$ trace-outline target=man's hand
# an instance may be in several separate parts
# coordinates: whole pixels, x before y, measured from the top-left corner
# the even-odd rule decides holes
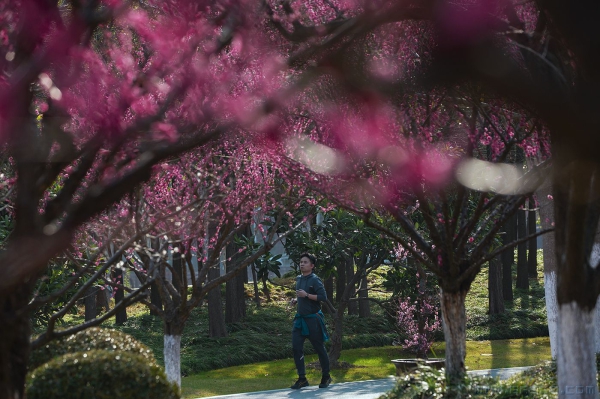
[[[296,293],[297,293],[297,297],[301,298],[305,298],[308,297],[308,293],[305,291],[301,289],[302,290],[297,290]]]
[[[293,306],[295,306],[297,304],[297,300],[296,298],[292,298],[290,301],[290,305]]]

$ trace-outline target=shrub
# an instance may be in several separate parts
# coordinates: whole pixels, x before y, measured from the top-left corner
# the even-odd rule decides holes
[[[437,370],[427,366],[420,366],[416,371],[412,373],[399,378],[396,387],[386,394],[382,395],[379,399],[417,399],[426,398],[430,399],[463,398],[470,398],[477,399],[490,397],[490,391],[489,387],[498,381],[494,379],[479,377],[467,377],[458,385],[452,390],[448,389],[445,378],[444,369]]]
[[[428,292],[425,279],[418,279],[416,287],[417,294],[416,300],[412,301],[410,297],[398,299],[397,323],[400,339],[403,349],[413,353],[420,358],[426,358],[429,351],[434,341],[435,335],[441,328],[441,321],[438,316],[438,310],[439,306],[437,295],[433,295]]]
[[[157,365],[152,363],[143,355],[126,352],[103,350],[93,350],[86,352],[70,353],[54,359],[38,368],[31,373],[27,386],[27,398],[32,399],[111,399],[115,398],[126,399],[174,399],[180,397],[178,387],[174,384],[168,382],[163,370]]]
[[[53,341],[31,353],[29,365],[30,370],[34,369],[56,357],[69,353],[84,352],[95,350],[104,350],[135,353],[145,358],[147,362],[156,365],[156,361],[150,348],[136,340],[131,336],[125,333],[114,330],[93,327],[62,339]]]
[[[421,367],[416,371],[399,379],[396,387],[386,394],[382,395],[379,399],[421,399],[426,398],[431,399],[464,398],[481,399],[479,398],[506,399],[528,398],[533,399],[547,399],[559,397],[556,385],[556,372],[555,363],[547,362],[503,381],[494,378],[473,376],[467,376],[452,390],[447,386],[444,371],[432,369],[428,367]]]

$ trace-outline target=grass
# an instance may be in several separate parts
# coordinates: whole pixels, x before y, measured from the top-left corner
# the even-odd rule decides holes
[[[287,388],[297,378],[293,360],[286,359],[267,362],[263,362],[208,371],[182,378],[183,398],[194,398],[254,391]],[[527,339],[490,341],[468,341],[466,364],[470,370],[525,366],[531,366],[550,359],[550,346],[548,337]],[[391,362],[392,359],[407,356],[397,346],[378,347],[344,350],[341,360],[349,363],[355,367],[342,370],[331,370],[335,383],[383,378],[395,374],[395,368]],[[320,372],[314,369],[308,369],[307,379],[315,382],[320,380]],[[435,350],[437,355],[444,356],[444,343],[436,343]],[[318,360],[315,355],[307,356],[307,362],[314,362]]]
[[[488,267],[484,267],[474,281],[466,298],[467,320],[467,340],[493,340],[515,338],[526,338],[544,336],[548,335],[547,319],[543,281],[543,268],[542,251],[538,249],[538,279],[529,279],[530,290],[526,291],[513,288],[514,301],[510,302],[505,301],[506,312],[498,315],[491,315],[487,314],[488,296],[487,282],[488,278]],[[514,265],[512,276],[516,281],[516,265]]]

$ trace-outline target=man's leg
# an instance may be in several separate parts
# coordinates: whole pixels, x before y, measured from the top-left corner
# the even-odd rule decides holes
[[[322,380],[318,387],[324,388],[328,386],[331,382],[330,373],[330,363],[327,351],[324,345],[322,328],[320,322],[316,319],[311,319],[308,324],[310,333],[309,339],[318,356],[321,367],[322,373]]]
[[[291,387],[293,389],[298,389],[308,385],[306,378],[304,355],[303,349],[305,338],[301,333],[301,329],[293,329],[292,334],[292,344],[294,360],[299,378]]]

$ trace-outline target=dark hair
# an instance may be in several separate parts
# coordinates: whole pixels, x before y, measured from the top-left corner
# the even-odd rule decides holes
[[[314,266],[316,267],[316,257],[313,255],[309,253],[304,253],[299,256],[299,259],[302,259],[303,257],[307,257]]]

